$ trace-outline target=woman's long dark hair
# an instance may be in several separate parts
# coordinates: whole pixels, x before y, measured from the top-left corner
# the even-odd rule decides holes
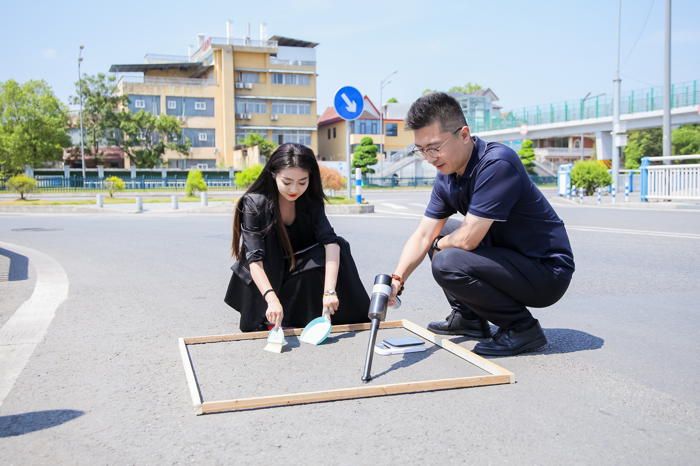
[[[326,197],[323,191],[319,167],[314,154],[312,150],[304,145],[288,143],[280,146],[275,150],[258,178],[250,187],[237,203],[233,223],[232,256],[237,260],[242,260],[242,244],[241,237],[243,206],[244,197],[249,194],[262,194],[266,196],[272,221],[264,230],[263,234],[274,228],[285,253],[290,258],[291,270],[296,265],[291,244],[281,217],[279,206],[279,194],[275,178],[280,171],[290,168],[299,168],[309,173],[309,184],[302,197],[312,200],[325,201]]]

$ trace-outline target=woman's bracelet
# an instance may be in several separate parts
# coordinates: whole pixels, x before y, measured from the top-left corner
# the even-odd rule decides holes
[[[263,299],[265,299],[267,294],[271,292],[275,292],[275,290],[271,288],[267,290],[263,293]]]
[[[404,285],[405,281],[399,276],[394,274],[391,275],[392,278],[400,283],[400,288],[398,292],[397,291],[397,296],[400,296],[402,292],[404,289]]]

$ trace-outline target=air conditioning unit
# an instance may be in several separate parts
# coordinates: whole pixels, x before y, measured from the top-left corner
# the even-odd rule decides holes
[[[239,89],[243,89],[244,87],[244,83],[240,82],[236,82],[235,84],[235,88]]]
[[[276,114],[271,114],[271,120],[275,121],[278,120],[278,115]]]
[[[245,89],[252,89],[253,85],[252,83],[245,83]]]
[[[244,114],[244,117],[243,118],[248,120],[252,119],[252,115],[250,114]]]
[[[184,116],[179,116],[177,117],[180,122],[185,123],[186,121],[186,117]]]
[[[197,164],[196,168],[199,170],[205,169],[203,170],[205,170],[209,168],[208,166],[209,165],[205,163],[203,164]]]
[[[220,153],[220,149],[218,148],[214,148],[214,153]]]
[[[236,115],[236,119],[245,119],[245,114],[241,113],[237,113]]]

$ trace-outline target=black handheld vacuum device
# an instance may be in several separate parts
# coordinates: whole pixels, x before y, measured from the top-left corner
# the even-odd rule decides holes
[[[370,338],[367,352],[362,381],[366,383],[372,379],[370,374],[377,334],[381,321],[384,321],[386,317],[388,304],[391,293],[391,288],[392,276],[385,274],[378,274],[375,278],[371,299],[368,316],[371,320]],[[399,307],[400,301],[396,297],[396,303],[393,308]]]

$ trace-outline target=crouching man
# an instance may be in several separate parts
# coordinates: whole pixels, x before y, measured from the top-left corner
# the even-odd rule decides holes
[[[414,131],[414,153],[423,157],[438,170],[430,202],[418,227],[406,243],[393,276],[391,303],[410,275],[429,253],[432,263],[432,272],[436,281],[443,289],[452,311],[445,322],[431,322],[427,328],[437,334],[458,335],[489,340],[476,344],[473,352],[489,356],[510,356],[541,347],[548,343],[541,327],[528,309],[547,307],[557,302],[567,290],[574,270],[573,255],[564,224],[540,191],[533,183],[516,153],[508,147],[498,143],[488,143],[471,134],[459,103],[445,93],[430,93],[419,98],[411,107],[405,119],[405,128]],[[457,212],[466,217],[461,224],[448,218]],[[500,328],[492,336],[488,320]]]

